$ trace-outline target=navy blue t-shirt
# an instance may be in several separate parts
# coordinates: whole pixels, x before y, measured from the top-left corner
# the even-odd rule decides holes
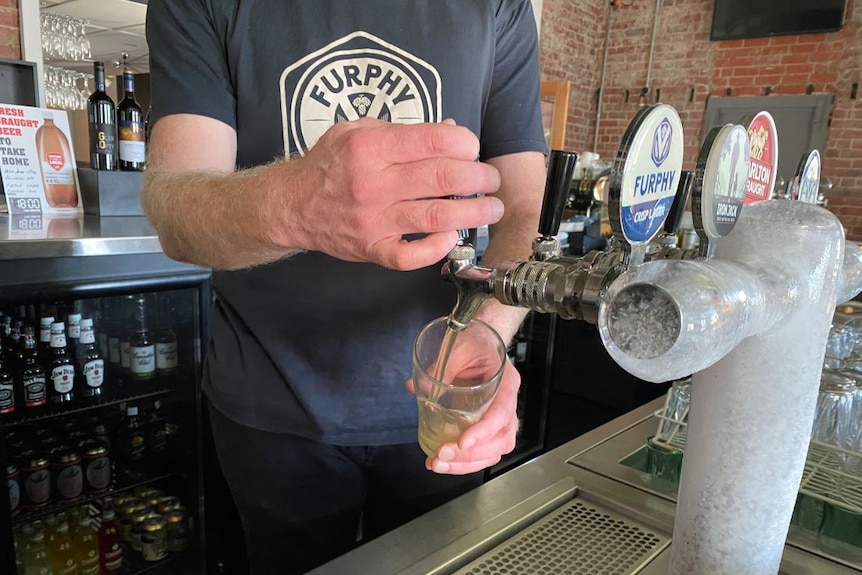
[[[304,154],[333,123],[368,116],[401,123],[438,122],[448,117],[480,136],[482,159],[524,151],[545,151],[539,104],[539,82],[535,24],[529,0],[364,0],[149,0],[147,30],[151,64],[152,121],[177,113],[199,114],[220,120],[237,130],[237,168],[259,165],[290,154]],[[452,311],[455,289],[441,280],[440,264],[412,272],[391,271],[372,264],[346,262],[311,251],[279,262],[244,270],[213,273],[216,296],[204,377],[205,390],[215,406],[233,420],[253,428],[288,433],[338,445],[376,445],[416,441],[416,405],[403,383],[410,377],[412,340],[426,322]],[[325,233],[329,222],[320,221],[320,233]]]

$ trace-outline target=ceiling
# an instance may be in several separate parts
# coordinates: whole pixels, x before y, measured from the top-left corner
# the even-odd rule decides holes
[[[101,61],[105,63],[106,71],[109,76],[121,72],[122,53],[128,54],[127,65],[130,70],[136,73],[144,73],[149,71],[148,50],[145,34],[146,0],[40,0],[41,10],[83,19],[89,22],[86,28],[86,35],[90,41],[92,58],[85,61],[62,61],[46,59],[45,64],[92,73],[92,61]]]

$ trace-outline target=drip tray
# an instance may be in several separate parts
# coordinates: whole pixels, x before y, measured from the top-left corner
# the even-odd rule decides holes
[[[669,545],[670,539],[592,502],[586,502],[576,499],[567,503],[508,539],[457,571],[455,575],[545,575],[578,574],[627,575],[638,573]]]

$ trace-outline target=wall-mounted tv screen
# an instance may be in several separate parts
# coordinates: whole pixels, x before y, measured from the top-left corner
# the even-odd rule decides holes
[[[843,26],[847,0],[715,0],[711,32],[711,40],[736,39],[833,31],[840,30]]]

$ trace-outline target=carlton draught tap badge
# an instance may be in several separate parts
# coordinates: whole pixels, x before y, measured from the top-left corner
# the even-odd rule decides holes
[[[439,73],[424,61],[368,33],[356,32],[342,38],[307,56],[284,70],[281,77],[280,87],[285,153],[304,153],[311,148],[327,129],[337,122],[369,117],[399,123],[440,122],[441,90]]]

